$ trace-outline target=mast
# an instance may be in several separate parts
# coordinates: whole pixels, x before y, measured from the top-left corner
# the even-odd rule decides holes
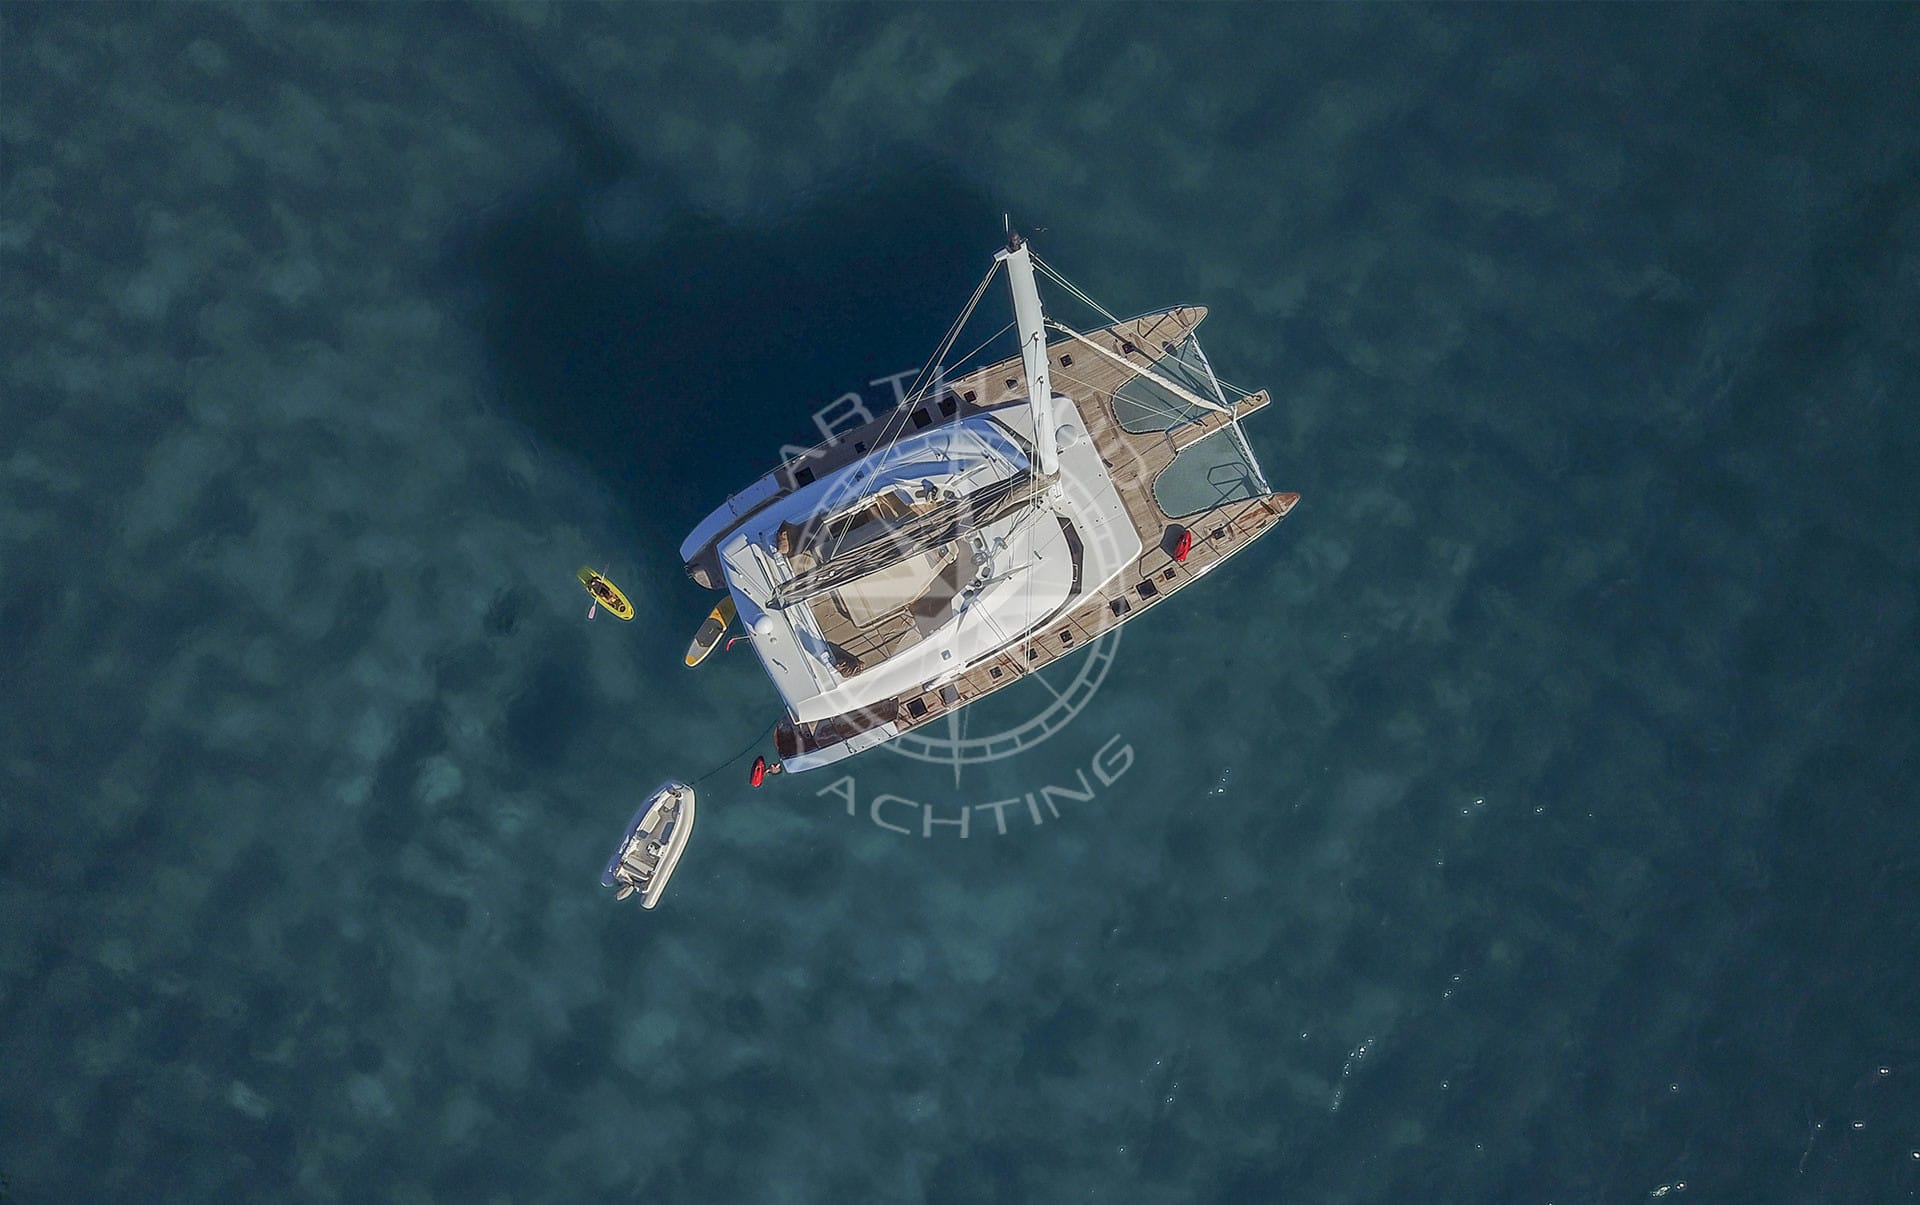
[[[1030,252],[1023,238],[1009,231],[1007,248],[995,254],[1007,267],[1034,428],[1034,445],[1039,475],[1044,479],[1056,476],[1059,470],[1052,394],[1045,331],[1045,321],[1035,281]]]

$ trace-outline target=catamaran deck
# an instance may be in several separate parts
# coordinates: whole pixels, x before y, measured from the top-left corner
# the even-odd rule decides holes
[[[1204,307],[1180,307],[1103,328],[1085,336],[1114,353],[1113,360],[1069,339],[1048,346],[1054,391],[1071,397],[1140,538],[1143,551],[1130,569],[1027,638],[933,689],[899,695],[856,713],[809,724],[782,721],[775,742],[782,758],[830,746],[891,721],[904,731],[944,715],[1072,654],[1190,583],[1276,525],[1297,503],[1299,494],[1270,494],[1234,501],[1175,519],[1155,499],[1154,484],[1181,451],[1230,426],[1228,414],[1204,411],[1163,431],[1128,432],[1115,411],[1115,394],[1138,377],[1117,361],[1150,367],[1190,335],[1206,315]],[[843,659],[843,672],[877,662],[920,637],[912,611],[855,615],[835,590],[807,602],[824,635]],[[993,410],[1026,398],[1021,361],[1016,357],[982,368],[922,402],[904,419],[910,430]],[[901,428],[901,416],[890,413],[784,463],[774,473],[781,496],[867,454],[871,447]],[[724,587],[710,548],[688,566],[693,579],[712,588]],[[1235,417],[1244,417],[1269,403],[1263,390],[1234,402]],[[970,574],[973,566],[926,565],[937,590],[946,573]],[[1181,532],[1191,532],[1190,549],[1184,563],[1173,556]]]

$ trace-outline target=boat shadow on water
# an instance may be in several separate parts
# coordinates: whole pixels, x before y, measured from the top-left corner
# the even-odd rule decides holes
[[[764,228],[731,222],[690,206],[656,204],[659,188],[638,171],[610,182],[581,176],[494,205],[453,235],[440,265],[440,283],[456,318],[478,335],[488,362],[491,404],[524,430],[541,457],[576,467],[607,493],[621,518],[611,534],[622,546],[587,553],[611,559],[642,615],[627,636],[647,664],[671,665],[711,599],[685,576],[677,545],[688,530],[739,485],[771,467],[783,444],[809,446],[822,437],[814,415],[851,390],[876,412],[894,396],[885,375],[919,368],[979,270],[980,232],[998,229],[999,215],[947,174],[915,169],[811,203]],[[506,735],[518,762],[554,765],[577,735],[578,685],[565,673],[543,669],[517,696]],[[509,633],[525,600],[507,590],[489,614],[490,631]]]
[[[498,403],[543,445],[575,459],[613,494],[651,546],[642,558],[679,572],[673,550],[683,533],[722,500],[731,486],[769,467],[781,444],[812,445],[822,436],[813,416],[852,390],[876,413],[893,400],[886,374],[918,369],[978,271],[980,232],[998,228],[999,215],[949,173],[919,167],[816,201],[770,225],[750,228],[695,209],[650,205],[642,184],[581,182],[495,207],[454,238],[446,268],[490,359]],[[656,213],[613,238],[606,231],[609,207]]]

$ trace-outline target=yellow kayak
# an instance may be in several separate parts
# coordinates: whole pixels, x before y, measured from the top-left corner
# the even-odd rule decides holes
[[[596,570],[583,566],[578,572],[578,578],[595,600],[598,605],[617,618],[627,622],[634,618],[634,609],[620,589]]]
[[[685,664],[689,667],[696,666],[712,652],[737,614],[735,601],[729,593],[715,606],[697,631],[685,657]]]

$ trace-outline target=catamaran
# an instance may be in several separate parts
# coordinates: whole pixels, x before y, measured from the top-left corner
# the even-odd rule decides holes
[[[1012,232],[953,326],[894,410],[787,460],[724,502],[686,537],[680,552],[695,583],[728,593],[787,711],[774,732],[776,751],[789,772],[815,769],[872,748],[1037,673],[1161,602],[1273,528],[1300,499],[1269,488],[1239,422],[1268,403],[1268,393],[1242,391],[1219,380],[1195,336],[1206,309],[1189,305],[1118,321],[1036,256],[1022,237]],[[1020,354],[957,376],[945,360],[998,272],[1005,270]],[[1036,271],[1102,316],[1108,325],[1083,333],[1047,316],[1038,293]]]

